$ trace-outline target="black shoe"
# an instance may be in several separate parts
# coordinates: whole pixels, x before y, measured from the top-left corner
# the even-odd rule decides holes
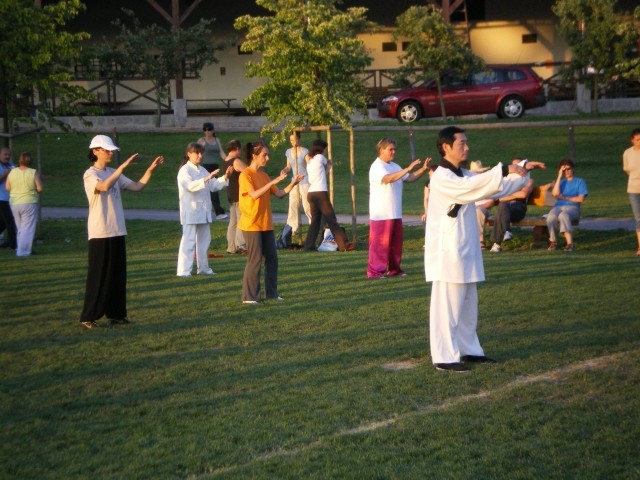
[[[87,329],[91,329],[95,327],[97,327],[97,323],[93,321],[85,321],[80,323],[81,326]]]
[[[465,372],[469,371],[469,367],[466,366],[458,362],[453,363],[438,363],[434,365],[437,370],[447,371],[460,372]]]
[[[465,355],[461,357],[461,361],[465,363],[497,363],[497,361],[488,357],[484,356],[469,355]]]
[[[130,324],[131,322],[128,318],[124,317],[126,318],[110,318],[109,320],[112,325],[119,325]]]

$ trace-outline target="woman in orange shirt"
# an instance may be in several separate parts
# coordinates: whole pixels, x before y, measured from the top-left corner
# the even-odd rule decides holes
[[[270,200],[271,194],[282,199],[299,183],[303,176],[298,175],[283,189],[278,189],[276,185],[287,177],[287,172],[281,172],[279,176],[272,180],[261,169],[265,167],[269,159],[269,149],[263,141],[253,143],[246,143],[245,148],[245,157],[249,166],[239,175],[239,208],[241,212],[239,227],[243,232],[247,247],[247,261],[243,276],[242,301],[246,304],[255,304],[260,302],[260,273],[263,256],[265,260],[265,282],[266,299],[283,300],[278,294],[277,283],[278,260],[274,232]]]

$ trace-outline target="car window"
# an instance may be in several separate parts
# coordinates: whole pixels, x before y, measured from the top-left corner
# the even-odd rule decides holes
[[[445,74],[441,77],[441,87],[458,87],[463,86],[467,84],[467,79],[458,73],[454,72],[450,72]]]
[[[498,76],[498,72],[494,70],[486,70],[488,71],[477,72],[472,74],[472,83],[475,85],[484,85],[499,82]]]
[[[510,69],[508,70],[504,70],[503,72],[504,76],[504,80],[502,81],[519,81],[526,80],[527,78],[525,73],[521,70],[514,69]]]

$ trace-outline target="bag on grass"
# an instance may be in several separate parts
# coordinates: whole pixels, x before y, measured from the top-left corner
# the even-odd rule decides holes
[[[326,228],[324,234],[323,240],[317,250],[320,252],[334,252],[338,250],[338,246],[336,241],[331,232],[330,229]]]
[[[285,224],[281,231],[278,235],[276,241],[276,249],[286,249],[292,246],[292,228],[287,224]]]

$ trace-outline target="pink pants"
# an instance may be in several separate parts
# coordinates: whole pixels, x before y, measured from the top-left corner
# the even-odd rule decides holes
[[[403,240],[403,228],[402,219],[394,219],[390,220],[380,220],[370,221],[369,246],[369,253],[367,273],[367,277],[378,277],[384,275],[392,276],[404,273],[401,268],[401,263]]]

